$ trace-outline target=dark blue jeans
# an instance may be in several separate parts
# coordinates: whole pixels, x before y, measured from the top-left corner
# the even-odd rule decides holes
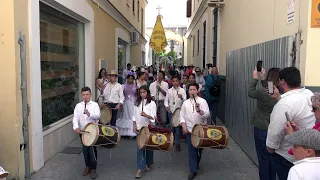
[[[96,170],[97,164],[97,151],[96,147],[92,146],[90,146],[88,147],[83,145],[83,142],[82,145],[83,154],[86,166],[87,167],[91,169],[92,169]],[[82,141],[81,135],[80,134],[81,143]]]
[[[276,173],[271,166],[271,155],[267,150],[266,144],[267,132],[266,130],[262,130],[255,127],[254,128],[254,138],[256,151],[258,159],[259,167],[259,174],[260,180],[276,180]]]
[[[112,118],[111,119],[110,125],[112,126],[116,126],[117,114],[118,110],[114,109],[113,108],[115,108],[117,105],[117,103],[107,103],[110,108],[112,108]]]
[[[171,122],[172,114],[171,112],[168,112],[168,115],[170,126],[171,131],[174,133],[174,141],[175,145],[180,145],[180,135],[181,129],[180,129],[181,127],[180,126],[176,127],[173,127]]]
[[[290,169],[293,165],[293,164],[284,158],[280,155],[276,153],[271,153],[271,167],[273,168],[277,175],[279,180],[287,180],[288,174]]]
[[[209,107],[211,118],[212,121],[209,123],[213,124],[216,124],[216,118],[218,114],[218,112],[219,100],[207,100],[208,105]]]
[[[202,148],[196,148],[192,146],[191,139],[191,134],[189,133],[185,135],[186,137],[186,141],[188,146],[189,158],[189,164],[190,172],[195,173],[197,172],[201,158],[202,154]]]
[[[140,170],[144,170],[148,164],[148,166],[151,166],[153,163],[153,151],[144,150],[140,150],[138,146],[137,147],[137,168]]]

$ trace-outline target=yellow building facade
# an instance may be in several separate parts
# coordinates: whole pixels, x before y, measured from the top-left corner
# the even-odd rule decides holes
[[[319,1],[315,0],[303,1],[305,0],[254,0],[250,1],[246,0],[187,0],[187,16],[189,20],[188,28],[185,38],[187,38],[187,57],[185,64],[192,64],[199,67],[205,67],[208,62],[218,67],[219,72],[222,81],[218,117],[228,129],[229,134],[253,161],[257,162],[257,157],[255,152],[253,127],[250,122],[256,107],[255,100],[248,97],[248,87],[252,77],[252,72],[257,64],[256,60],[263,60],[263,67],[269,68],[274,67],[281,67],[295,66],[300,70],[302,81],[302,85],[315,92],[320,92],[320,82],[316,73],[318,69],[320,55],[317,53],[317,49],[320,44],[318,40],[320,36],[320,12],[318,8],[320,6]]]
[[[292,22],[288,23],[288,3],[293,1],[281,1],[273,0],[267,1],[261,0],[253,1],[239,0],[235,1],[219,0],[188,0],[190,13],[188,29],[186,36],[188,40],[188,51],[186,64],[193,64],[200,67],[207,63],[213,63],[219,67],[220,74],[226,75],[226,54],[231,51],[287,36],[295,36],[301,32],[301,43],[299,53],[299,62],[296,64],[299,68],[303,77],[303,84],[307,86],[320,86],[320,81],[317,81],[317,60],[319,56],[316,49],[319,43],[316,39],[320,36],[320,28],[311,28],[311,24],[312,14],[320,14],[312,9],[313,0],[308,1],[298,0],[293,4],[294,17]]]
[[[90,86],[95,97],[95,79],[100,68],[113,69],[120,69],[130,62],[134,65],[140,65],[143,60],[144,49],[146,41],[144,37],[144,10],[147,4],[146,0],[109,1],[89,0],[27,0],[23,1],[17,0],[4,1],[0,9],[0,23],[6,25],[0,27],[0,51],[2,64],[1,69],[1,78],[5,88],[1,91],[2,99],[0,103],[3,108],[0,114],[2,131],[0,131],[0,165],[10,173],[8,179],[23,179],[43,167],[45,162],[61,151],[72,141],[77,137],[72,128],[73,109],[80,100],[79,90],[84,86]]]

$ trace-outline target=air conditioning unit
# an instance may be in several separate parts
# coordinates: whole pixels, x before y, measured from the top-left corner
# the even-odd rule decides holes
[[[139,33],[137,31],[133,31],[131,35],[131,43],[134,44],[138,44],[139,40]]]
[[[209,7],[213,7],[218,8],[223,7],[225,5],[225,1],[223,0],[208,0],[207,3],[208,8]]]

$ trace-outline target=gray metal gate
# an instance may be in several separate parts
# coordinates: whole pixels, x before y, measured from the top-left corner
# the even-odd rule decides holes
[[[282,68],[292,64],[291,56],[290,55],[292,51],[293,41],[293,36],[290,36],[278,39],[259,44],[233,51],[227,53],[227,62],[226,85],[225,125],[228,129],[231,136],[248,155],[251,159],[257,163],[256,155],[253,136],[253,127],[250,123],[252,115],[256,106],[256,101],[248,97],[247,90],[252,79],[252,72],[256,65],[257,60],[263,60],[263,67],[267,70],[272,67],[277,67]]]

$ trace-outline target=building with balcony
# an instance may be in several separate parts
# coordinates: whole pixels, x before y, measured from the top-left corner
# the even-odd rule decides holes
[[[40,169],[51,157],[60,152],[73,140],[78,137],[72,130],[73,109],[80,100],[80,89],[84,86],[90,86],[95,100],[95,79],[100,68],[121,70],[128,62],[138,65],[142,63],[144,56],[146,39],[144,37],[144,23],[145,15],[144,10],[147,4],[147,0],[27,0],[23,1],[17,0],[3,1],[0,10],[0,23],[5,25],[0,27],[0,54],[2,55],[1,78],[5,88],[1,91],[2,99],[0,103],[3,108],[0,114],[2,131],[0,133],[0,162],[2,167],[10,172],[9,179],[21,179]]]
[[[205,67],[206,64],[211,63],[219,68],[219,73],[226,78],[222,86],[225,93],[221,93],[219,109],[219,117],[227,126],[231,135],[248,154],[252,159],[256,160],[254,149],[252,130],[250,123],[251,118],[255,105],[255,101],[247,97],[247,89],[252,77],[252,72],[256,65],[257,60],[263,60],[263,65],[267,70],[272,67],[277,67],[281,68],[289,66],[295,66],[300,69],[303,85],[315,91],[320,91],[320,82],[316,73],[319,65],[317,49],[320,44],[318,40],[320,36],[320,25],[319,1],[289,0],[285,1],[269,0],[256,0],[252,1],[244,0],[187,0],[186,6],[189,22],[186,37],[188,42],[187,53],[187,64],[193,64],[199,67]],[[238,104],[242,104],[240,108]]]

